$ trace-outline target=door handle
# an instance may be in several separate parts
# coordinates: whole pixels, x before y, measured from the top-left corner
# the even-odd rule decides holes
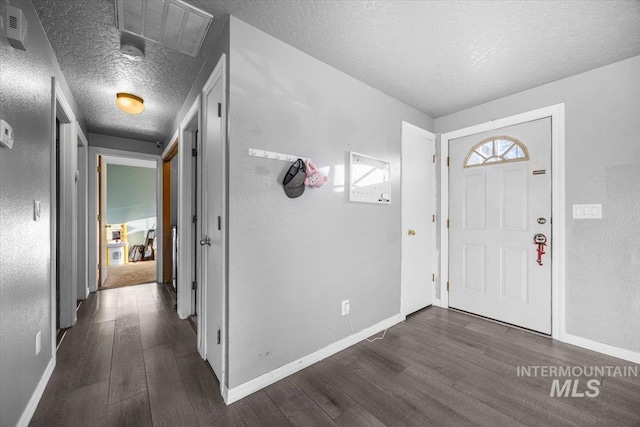
[[[206,246],[211,246],[211,241],[209,237],[207,235],[204,239],[200,240],[200,244],[201,246],[208,245]]]
[[[407,233],[410,236],[412,236],[416,234],[415,230],[411,229],[409,229]]]

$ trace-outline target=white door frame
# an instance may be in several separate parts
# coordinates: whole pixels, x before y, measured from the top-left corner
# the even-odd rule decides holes
[[[60,235],[63,236],[60,243],[60,302],[60,328],[72,327],[76,323],[77,275],[77,230],[75,174],[77,151],[76,120],[75,115],[57,80],[52,77],[52,117],[51,202],[51,269],[52,345],[52,354],[55,354],[56,342],[56,260],[57,238],[56,233],[57,223],[57,193],[60,192]],[[56,159],[56,118],[60,118],[60,186],[56,182],[56,168],[58,167]]]
[[[228,394],[228,366],[227,353],[228,343],[227,300],[228,272],[227,268],[228,226],[228,205],[227,201],[228,193],[227,160],[228,147],[227,132],[227,118],[226,55],[222,54],[216,66],[201,91],[201,123],[200,132],[202,136],[201,141],[201,152],[205,151],[205,138],[207,127],[207,97],[220,80],[222,85],[221,131],[222,177],[222,221],[221,232],[223,277],[222,290],[222,314],[221,337],[222,367],[221,378],[219,378],[221,393],[226,403]],[[209,285],[205,280],[206,268],[200,268],[198,281],[199,297],[200,305],[198,315],[198,332],[202,338],[199,344],[199,350],[202,357],[206,359],[207,349],[207,305],[203,302],[207,301],[207,289]],[[198,188],[202,191],[207,191],[205,179],[200,179],[201,183]],[[199,218],[200,230],[206,222],[206,218]],[[202,165],[199,169],[200,178],[205,168]],[[200,206],[204,207],[204,199],[200,198]],[[202,259],[200,265],[205,261]]]
[[[417,126],[405,121],[402,121],[401,136],[401,153],[402,151],[403,142],[402,140],[406,132],[411,132],[420,135],[422,135],[429,139],[433,145],[434,153],[435,154],[436,135],[435,134]],[[403,272],[401,267],[401,284],[400,313],[402,318],[406,318],[405,314],[403,294],[404,288],[404,281],[402,277]],[[433,187],[434,203],[433,201],[434,210],[433,214],[435,214],[436,200],[436,186],[437,178],[435,164],[434,162],[432,178],[433,180]],[[408,225],[404,223],[404,217],[401,210],[401,239],[407,238],[404,231],[408,229]],[[433,253],[435,257],[437,252],[436,235],[436,225],[434,221],[433,226]],[[436,302],[435,287],[435,283],[431,282],[433,287],[432,292],[432,301]],[[404,163],[402,163],[402,169],[404,169]],[[434,263],[434,275],[436,265]],[[401,181],[401,186],[405,184]]]
[[[162,270],[163,250],[161,243],[163,238],[162,227],[158,226],[158,220],[161,219],[162,211],[162,159],[160,155],[134,152],[94,146],[89,146],[88,165],[89,177],[88,182],[89,186],[88,197],[88,260],[89,292],[95,292],[99,289],[94,268],[100,262],[105,270],[106,268],[106,251],[103,251],[103,259],[98,261],[98,253],[97,249],[98,237],[96,233],[95,220],[97,217],[97,208],[98,198],[96,170],[97,166],[97,159],[99,155],[129,158],[147,160],[152,160],[156,162],[156,243],[158,241],[156,253],[156,282],[162,282],[161,274]]]
[[[176,136],[178,140],[178,191],[177,210],[178,244],[179,251],[177,271],[178,282],[177,287],[177,314],[182,319],[187,319],[192,313],[193,301],[192,280],[197,281],[198,304],[201,304],[200,293],[202,280],[198,277],[193,277],[192,268],[193,264],[192,251],[194,243],[191,233],[192,221],[192,192],[193,188],[191,164],[192,160],[192,148],[194,133],[192,129],[193,121],[197,120],[197,128],[200,132],[202,121],[200,111],[201,98],[199,94],[180,124]],[[198,307],[197,343],[200,350],[202,337],[201,328],[201,315]],[[168,144],[167,149],[172,145]]]
[[[565,135],[564,102],[555,105],[468,127],[441,135],[441,246],[440,305],[445,308],[449,307],[447,284],[449,273],[449,237],[446,217],[449,218],[449,181],[448,164],[449,142],[455,139],[543,118],[550,117],[552,128],[551,132],[552,144],[551,148],[552,164],[552,231],[551,235],[552,249],[552,338],[560,340],[564,339],[565,329],[565,171],[564,167]]]
[[[78,260],[77,299],[82,300],[86,299],[89,295],[88,276],[88,210],[88,141],[80,126],[76,122],[76,129],[78,146],[77,167],[78,174],[77,189],[77,210],[78,232]]]

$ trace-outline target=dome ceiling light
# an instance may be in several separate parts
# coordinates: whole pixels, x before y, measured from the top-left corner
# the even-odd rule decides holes
[[[135,95],[127,93],[117,93],[116,98],[116,104],[119,109],[126,113],[134,115],[138,115],[144,111],[144,100],[141,98]]]

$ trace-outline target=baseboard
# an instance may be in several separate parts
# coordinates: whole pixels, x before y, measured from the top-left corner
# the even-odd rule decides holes
[[[282,379],[343,350],[373,335],[391,327],[404,320],[404,316],[397,314],[359,332],[327,346],[317,351],[244,383],[231,389],[223,388],[223,396],[226,404],[229,405]]]
[[[442,304],[440,299],[434,299],[432,304],[433,306],[442,307]]]
[[[640,353],[628,350],[580,337],[571,334],[565,333],[561,337],[560,341],[597,352],[610,356],[629,361],[640,365]]]
[[[55,359],[53,356],[49,362],[41,379],[35,391],[34,392],[17,424],[17,427],[27,427],[29,424],[35,412],[46,387],[55,367]]]
[[[222,385],[222,396],[225,403],[228,402],[229,391],[227,386],[226,385]],[[231,403],[227,403],[227,405],[229,404]]]

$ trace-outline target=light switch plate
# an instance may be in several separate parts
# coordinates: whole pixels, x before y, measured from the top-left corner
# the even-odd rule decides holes
[[[41,350],[41,331],[38,331],[36,335],[35,350],[36,356],[38,355]]]
[[[573,219],[602,219],[602,204],[573,204]]]
[[[34,200],[34,221],[39,221],[41,217],[41,202],[37,200]]]

